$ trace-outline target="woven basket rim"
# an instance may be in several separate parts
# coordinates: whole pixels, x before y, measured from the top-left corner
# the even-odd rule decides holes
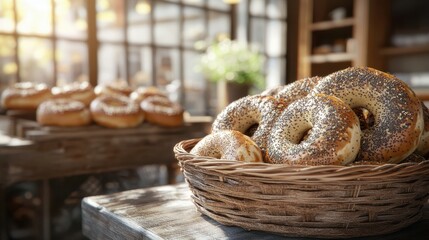
[[[316,166],[261,163],[253,163],[239,162],[227,159],[218,159],[210,157],[193,155],[189,152],[202,138],[182,140],[174,146],[174,152],[180,164],[189,164],[207,171],[212,171],[225,176],[235,176],[257,178],[264,180],[289,180],[324,181],[352,181],[361,180],[382,182],[386,178],[390,179],[393,178],[401,179],[401,183],[406,178],[414,175],[414,173],[423,174],[429,174],[429,160],[418,162],[406,162],[397,164],[389,163],[375,165],[371,164],[353,165],[342,166],[338,165],[320,165]]]

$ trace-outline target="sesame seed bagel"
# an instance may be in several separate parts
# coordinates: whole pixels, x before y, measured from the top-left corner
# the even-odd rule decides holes
[[[263,96],[273,96],[277,98],[283,98],[288,101],[291,102],[299,99],[304,97],[309,94],[314,87],[318,82],[320,79],[320,77],[314,77],[301,79],[289,84],[281,86],[266,90],[260,94]]]
[[[190,153],[199,156],[205,156],[212,157],[220,159],[235,160],[245,162],[262,162],[262,155],[260,149],[251,138],[245,135],[240,132],[233,130],[225,130],[210,134],[206,136],[196,144]]]
[[[90,107],[91,115],[94,121],[98,124],[105,127],[114,128],[126,128],[133,127],[137,126],[143,122],[144,116],[138,104],[133,101],[127,97],[120,95],[103,95],[98,97],[92,101]]]
[[[57,126],[71,127],[72,126],[81,126],[88,125],[91,121],[90,111],[86,108],[85,104],[79,101],[70,99],[52,99],[43,102],[39,106],[37,110],[37,122],[42,125]]]
[[[429,110],[422,102],[422,107],[424,119],[424,130],[419,144],[417,148],[416,153],[421,155],[423,156],[429,153]]]
[[[273,128],[268,141],[268,149],[266,153],[266,160],[272,163],[279,164],[318,165],[346,165],[354,160],[359,151],[361,135],[359,120],[350,107],[345,103],[336,97],[320,94],[315,94],[291,103],[278,119]]]
[[[271,133],[271,129],[278,116],[283,112],[287,105],[282,100],[269,96],[250,96],[244,97],[231,103],[218,115],[213,123],[212,128],[213,133],[223,130],[235,130],[250,136],[255,143],[260,147],[262,151],[265,151],[268,137]]]
[[[274,95],[274,97],[279,98],[281,98],[288,102],[292,102],[307,96],[312,90],[316,85],[321,78],[316,76],[316,77],[302,79],[294,82],[285,86],[281,91]]]
[[[372,113],[374,117],[374,125],[369,128],[362,131],[362,137],[361,150],[357,157],[357,160],[397,163],[404,159],[413,152],[418,146],[423,129],[423,116],[420,101],[412,90],[402,81],[392,75],[371,68],[363,67],[352,67],[331,74],[320,80],[313,90],[314,93],[321,93],[338,97],[348,104],[352,108],[363,107]]]

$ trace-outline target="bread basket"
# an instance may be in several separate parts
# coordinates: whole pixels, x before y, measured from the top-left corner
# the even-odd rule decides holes
[[[429,162],[374,165],[330,166],[295,166],[260,163],[244,163],[235,161],[196,156],[188,152],[201,139],[190,139],[176,144],[174,151],[185,178],[192,192],[192,197],[198,211],[225,225],[237,226],[250,230],[261,230],[293,237],[341,238],[379,235],[394,232],[412,224],[422,218],[422,209],[429,198]]]

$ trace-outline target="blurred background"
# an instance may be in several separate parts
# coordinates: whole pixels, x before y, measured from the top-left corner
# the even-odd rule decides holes
[[[131,87],[146,86],[156,86],[168,93],[170,98],[180,103],[190,114],[214,116],[218,113],[218,100],[224,96],[215,83],[197,69],[207,49],[214,43],[227,39],[245,42],[261,55],[264,60],[260,67],[263,75],[263,83],[251,86],[251,93],[259,93],[265,89],[289,83],[301,78],[318,75],[322,76],[349,66],[370,66],[396,75],[409,84],[424,102],[429,99],[429,1],[420,0],[197,0],[0,0],[0,91],[17,82],[43,82],[53,86],[78,81],[89,81],[93,86],[119,80],[126,81]],[[80,199],[85,196],[148,186],[167,184],[158,177],[166,173],[162,167],[150,167],[136,171],[124,171],[108,174],[54,180],[49,184],[68,190],[57,194],[51,202],[52,224],[51,235],[53,239],[81,239],[80,228]],[[40,182],[20,183],[8,190],[9,239],[34,239],[41,232],[38,219],[41,201]]]

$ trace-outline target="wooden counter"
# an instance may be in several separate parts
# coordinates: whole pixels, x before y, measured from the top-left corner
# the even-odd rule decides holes
[[[5,188],[17,182],[37,180],[43,180],[42,189],[43,221],[46,221],[43,239],[49,239],[49,215],[50,209],[49,202],[50,194],[49,179],[63,177],[131,169],[150,164],[167,165],[167,182],[174,183],[178,166],[177,161],[174,157],[173,148],[175,144],[185,139],[204,137],[210,129],[211,117],[188,117],[182,127],[168,128],[159,127],[148,123],[144,123],[138,127],[127,129],[109,129],[94,125],[83,127],[68,128],[52,127],[41,127],[34,121],[22,119],[14,119],[13,126],[17,136],[13,137],[0,135],[0,239],[7,239],[5,227],[6,223],[5,212]]]
[[[83,234],[93,240],[98,239],[280,239],[299,240],[304,238],[287,238],[268,233],[256,231],[247,231],[238,227],[224,226],[198,212],[191,201],[190,192],[186,184],[173,185],[128,191],[115,194],[89,197],[85,198],[82,203],[83,225]],[[387,235],[355,239],[381,240],[398,239],[426,239],[429,234],[429,208],[425,208],[424,219],[401,231]]]

